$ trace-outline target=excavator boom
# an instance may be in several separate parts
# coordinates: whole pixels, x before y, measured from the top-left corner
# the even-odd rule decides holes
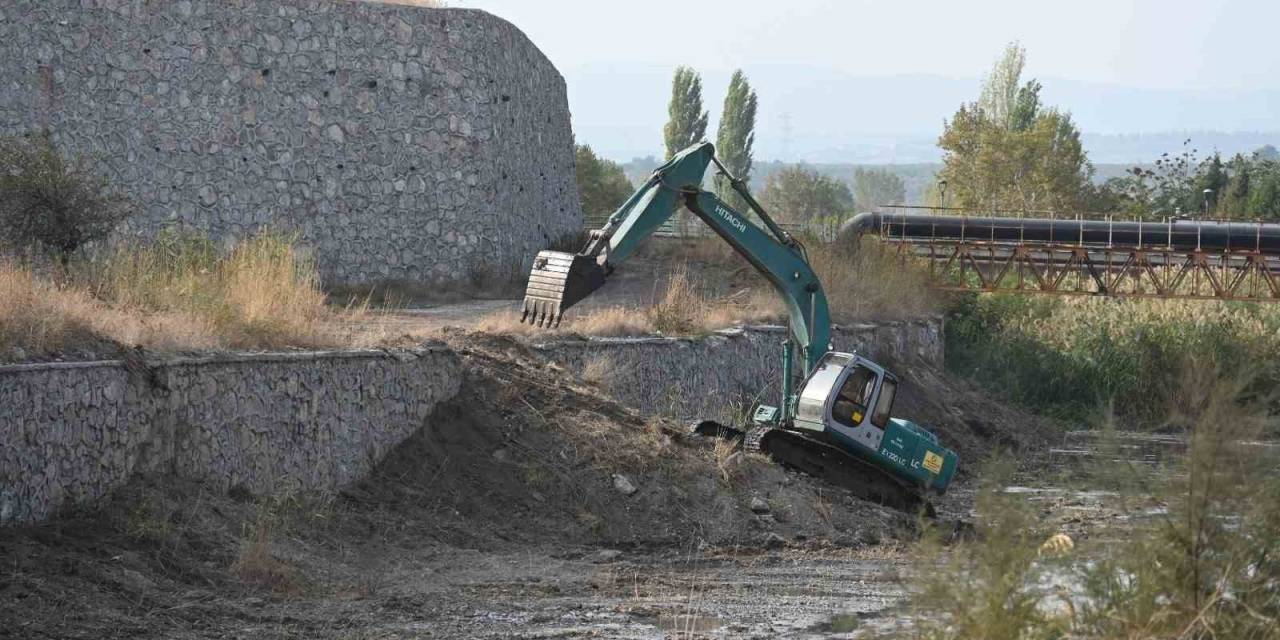
[[[788,307],[790,338],[784,344],[779,407],[757,406],[753,426],[741,429],[705,422],[698,430],[723,436],[737,434],[745,446],[757,447],[780,462],[846,487],[865,498],[907,510],[921,504],[925,490],[944,491],[955,470],[957,458],[926,431],[910,422],[889,418],[897,381],[878,365],[858,355],[829,352],[831,324],[826,296],[801,243],[779,227],[739,181],[717,161],[712,144],[702,142],[682,151],[661,167],[598,229],[591,232],[586,248],[576,254],[544,250],[535,257],[521,318],[541,326],[558,326],[567,310],[604,285],[615,267],[627,258],[682,205],[699,218],[768,280]],[[714,163],[764,227],[701,187],[707,168]],[[791,357],[799,349],[805,382],[799,396],[792,393],[795,376]]]
[[[706,170],[713,162],[722,173],[729,175],[715,158],[713,145],[703,141],[675,155],[669,162],[657,168],[640,188],[597,230],[592,231],[586,247],[576,254],[553,251],[541,251],[535,259],[521,315],[525,321],[542,326],[559,325],[565,311],[603,285],[615,266],[634,253],[641,243],[671,217],[682,203],[770,281],[787,305],[793,338],[803,357],[804,371],[808,371],[829,348],[830,322],[827,301],[818,278],[809,265],[802,245],[779,227],[732,175],[728,178],[766,227],[762,228],[746,216],[701,187]]]

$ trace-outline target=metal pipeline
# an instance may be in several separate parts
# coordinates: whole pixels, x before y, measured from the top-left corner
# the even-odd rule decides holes
[[[1280,255],[1280,224],[1247,222],[1203,221],[1178,219],[1156,222],[967,216],[875,212],[858,214],[841,227],[841,238],[853,233],[874,233],[888,239],[925,242],[929,241],[1057,244],[1096,247],[1126,248],[1177,251],[1249,251],[1269,255]]]

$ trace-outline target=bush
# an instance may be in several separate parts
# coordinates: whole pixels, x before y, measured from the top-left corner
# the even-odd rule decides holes
[[[1235,375],[1256,363],[1273,363],[1280,352],[1280,309],[1271,306],[1211,301],[1165,300],[1070,299],[996,294],[964,296],[953,309],[947,324],[948,365],[958,372],[971,376],[1022,405],[1074,420],[1114,405],[1119,420],[1140,426],[1183,420],[1176,409],[1181,369],[1190,358],[1206,367],[1221,368],[1226,375]],[[1274,364],[1250,374],[1262,390],[1275,380]]]
[[[977,539],[945,549],[935,541],[918,549],[921,570],[916,592],[921,637],[1010,639],[1039,638],[1274,638],[1280,616],[1280,484],[1274,476],[1274,455],[1256,441],[1268,429],[1265,405],[1250,390],[1258,386],[1252,374],[1230,374],[1194,358],[1180,362],[1179,401],[1169,411],[1186,411],[1191,426],[1188,453],[1166,470],[1143,470],[1131,465],[1126,482],[1117,484],[1113,500],[1123,505],[1119,531],[1090,532],[1072,552],[1070,544],[1053,548],[1041,542],[1049,532],[1023,497],[1001,491],[999,482],[985,486],[977,503]],[[1099,466],[1124,467],[1109,459],[1097,461]]]
[[[0,137],[0,228],[6,241],[20,248],[34,246],[55,254],[65,265],[71,255],[88,243],[103,239],[127,217],[129,209],[124,200],[108,191],[105,180],[90,173],[82,156],[67,162],[57,150],[47,134],[34,137]]]

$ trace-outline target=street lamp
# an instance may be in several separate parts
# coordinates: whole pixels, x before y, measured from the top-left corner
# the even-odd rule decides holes
[[[1207,188],[1203,190],[1204,198],[1204,217],[1207,218],[1209,217],[1209,211],[1210,201],[1214,192],[1211,188]]]
[[[937,184],[940,196],[940,206],[945,208],[946,204],[946,190],[949,182],[945,179],[941,179],[943,180],[939,180]]]

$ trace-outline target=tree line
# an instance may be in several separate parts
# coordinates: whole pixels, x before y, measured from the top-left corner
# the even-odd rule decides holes
[[[1041,84],[1035,79],[1021,81],[1026,50],[1015,42],[1008,45],[983,84],[979,100],[963,104],[946,123],[938,144],[946,154],[930,204],[1027,214],[1095,212],[1150,218],[1189,216],[1280,220],[1280,154],[1270,144],[1249,155],[1238,154],[1225,162],[1218,152],[1203,158],[1187,139],[1179,153],[1165,153],[1150,165],[1132,167],[1124,175],[1095,184],[1094,169],[1080,141],[1080,133],[1068,112],[1040,103]]]
[[[755,195],[769,213],[780,220],[799,223],[838,221],[863,208],[904,202],[906,190],[903,180],[886,169],[856,169],[851,183],[829,176],[800,163],[771,173]],[[733,176],[745,182],[751,181],[754,164],[754,144],[758,97],[745,74],[739,69],[731,75],[715,139],[716,155]],[[679,67],[674,72],[668,109],[668,119],[662,131],[666,160],[691,145],[707,139],[709,114],[703,105],[703,86],[701,76],[691,68]],[[634,191],[620,164],[600,157],[587,145],[577,145],[577,175],[584,213],[591,217],[607,214],[615,210]],[[712,179],[711,188],[719,198],[734,208],[747,214],[747,206],[725,177],[717,174]]]
[[[1018,42],[1009,43],[988,74],[976,99],[962,104],[945,122],[937,144],[945,155],[934,186],[926,191],[923,204],[1016,215],[1109,213],[1135,217],[1206,216],[1225,218],[1280,220],[1280,153],[1271,145],[1226,159],[1216,152],[1204,157],[1187,141],[1178,153],[1166,153],[1149,165],[1131,167],[1124,175],[1099,182],[1070,112],[1041,101],[1042,84],[1034,78],[1023,80],[1027,52]],[[835,223],[858,211],[906,201],[905,181],[888,169],[857,168],[847,181],[799,163],[768,173],[755,196],[776,219],[798,223]],[[740,69],[732,74],[716,135],[717,155],[734,176],[749,182],[754,168],[753,150],[758,97]],[[666,158],[707,137],[708,113],[703,104],[701,76],[692,68],[680,67],[674,71],[663,139]],[[597,157],[585,144],[578,147],[578,178],[586,214],[601,215],[614,211],[634,190],[619,164]],[[716,176],[711,187],[729,205],[744,211],[745,205],[724,178]]]

